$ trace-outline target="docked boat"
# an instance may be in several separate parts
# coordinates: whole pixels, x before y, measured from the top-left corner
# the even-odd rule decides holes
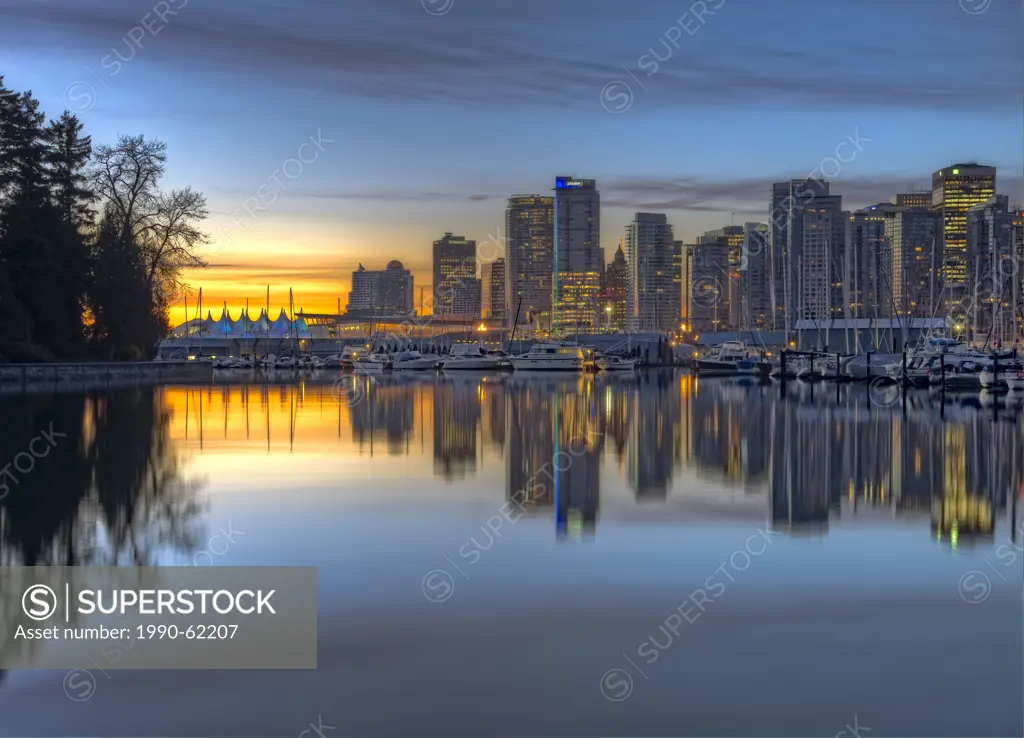
[[[508,361],[503,355],[487,352],[479,343],[456,343],[451,346],[451,353],[443,361],[443,369],[447,371],[454,370],[493,370],[508,366]]]
[[[337,358],[337,362],[342,369],[353,369],[356,362],[362,358],[368,357],[371,353],[369,346],[346,346]]]
[[[1000,357],[1000,362],[998,368],[998,375],[996,374],[994,362],[982,370],[979,376],[980,385],[982,389],[996,392],[1008,390],[1008,378],[1015,378],[1018,373],[1024,371],[1024,366],[1013,362],[1013,356],[1008,357]]]
[[[946,365],[948,373],[955,375],[957,366],[966,361],[989,361],[987,356],[951,338],[937,337],[929,340],[926,345],[907,352],[905,365],[902,355],[894,356],[894,360],[885,366],[885,374],[894,381],[905,380],[908,384],[917,385],[937,384],[942,380],[934,376],[933,368],[941,375],[940,359]]]
[[[1015,393],[1024,393],[1024,370],[1020,370],[1018,371],[1007,375],[1005,380],[1008,390]]]
[[[391,369],[392,361],[391,357],[386,354],[378,353],[374,353],[357,357],[353,361],[353,368],[357,373],[374,374],[381,374],[387,369]]]
[[[769,376],[774,379],[796,379],[802,370],[810,364],[805,357],[799,356],[787,357],[784,371],[781,361],[772,361]]]
[[[713,347],[703,356],[695,359],[695,368],[698,374],[707,376],[766,375],[771,371],[771,365],[763,360],[757,350],[746,346],[742,341],[728,341],[720,345]]]
[[[929,368],[929,384],[942,384],[944,377],[946,389],[957,389],[974,390],[981,389],[981,378],[982,372],[991,367],[991,358],[975,354],[947,355],[934,359]]]
[[[586,366],[586,359],[583,349],[576,344],[564,343],[539,343],[532,346],[529,351],[518,356],[509,357],[509,361],[517,371],[583,371]]]
[[[391,367],[394,371],[407,370],[432,370],[438,368],[440,362],[438,357],[434,356],[425,356],[416,350],[405,350],[396,354],[391,357]]]
[[[634,371],[637,363],[637,359],[627,359],[623,357],[615,355],[605,355],[597,358],[596,361],[597,368],[602,371]]]
[[[217,357],[212,359],[211,364],[213,369],[218,370],[231,369],[235,367],[234,359],[230,357]]]

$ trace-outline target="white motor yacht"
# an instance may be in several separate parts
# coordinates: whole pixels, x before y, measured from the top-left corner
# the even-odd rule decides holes
[[[445,371],[456,370],[492,370],[508,366],[508,360],[500,354],[488,353],[479,343],[456,343],[451,346],[451,353],[444,359],[442,365]]]
[[[1019,370],[1014,373],[1008,373],[1005,380],[1008,388],[1011,392],[1020,393],[1024,393],[1024,370]]]
[[[527,370],[542,371],[583,371],[586,365],[586,359],[583,349],[576,344],[560,343],[539,343],[533,345],[528,352],[520,355],[509,357],[509,361],[517,371]]]
[[[386,354],[378,353],[374,353],[361,356],[353,360],[353,368],[355,372],[369,374],[379,374],[386,370],[391,368],[392,362],[391,357]]]
[[[1024,370],[1024,365],[1014,362],[1012,358],[1008,357],[999,358],[998,375],[998,380],[996,376],[994,362],[983,369],[979,377],[980,382],[982,389],[997,390],[1008,389],[1007,380],[1010,378],[1015,378],[1017,374]]]
[[[761,359],[759,352],[755,349],[749,348],[741,341],[728,341],[712,348],[705,354],[695,360],[695,368],[698,374],[707,375],[748,375],[767,374],[772,367]]]
[[[933,359],[928,371],[929,383],[934,385],[942,383],[944,377],[946,389],[981,389],[981,376],[984,370],[991,368],[992,362],[990,358],[975,352],[965,354],[947,354]]]
[[[597,358],[596,361],[597,368],[602,371],[634,371],[636,367],[637,361],[634,357],[629,359],[616,355],[605,355]]]
[[[436,369],[440,362],[439,358],[435,356],[425,356],[418,351],[409,349],[400,352],[392,356],[392,369],[396,371],[403,370],[429,370]]]
[[[346,346],[338,357],[338,363],[342,369],[352,369],[357,361],[370,355],[372,350],[367,346]]]
[[[283,356],[275,359],[273,367],[278,370],[285,369],[296,369],[301,368],[301,360],[293,356]]]

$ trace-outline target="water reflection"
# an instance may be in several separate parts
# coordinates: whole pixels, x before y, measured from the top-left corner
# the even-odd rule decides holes
[[[422,716],[444,713],[432,734],[484,734],[451,729],[468,713],[502,716],[502,734],[534,735],[551,715],[584,722],[562,734],[662,735],[681,734],[679,716],[698,715],[693,734],[712,734],[724,714],[761,716],[732,735],[767,734],[762,725],[787,725],[791,694],[812,694],[822,713],[833,709],[829,695],[852,695],[851,712],[877,707],[891,734],[954,734],[938,712],[916,733],[899,728],[926,714],[937,690],[968,672],[978,690],[956,727],[960,734],[1006,734],[1007,719],[1019,720],[1020,661],[1002,655],[1019,653],[1019,558],[1006,544],[1008,536],[1020,552],[1024,433],[1019,406],[985,405],[976,397],[938,399],[917,391],[886,408],[870,401],[865,386],[769,386],[661,371],[625,378],[497,375],[364,377],[356,393],[339,398],[328,374],[302,382],[238,382],[131,392],[0,398],[0,462],[8,463],[44,428],[67,434],[0,503],[0,564],[172,563],[232,518],[248,535],[217,564],[320,566],[321,670],[307,674],[115,674],[86,712],[65,698],[58,675],[15,674],[0,692],[16,709],[0,710],[8,734],[142,734],[158,723],[166,735],[224,733],[228,719],[236,735],[287,734],[345,693],[354,705],[345,735],[422,735]],[[767,518],[785,534],[695,627],[678,659],[663,659],[627,715],[601,697],[596,684],[615,654],[644,638]],[[483,526],[510,500],[523,500],[524,521],[466,575],[463,545],[492,545]],[[428,570],[451,565],[459,592],[445,607],[425,599],[420,584]],[[993,565],[992,607],[970,607],[956,580]],[[403,710],[382,715],[376,706],[396,693],[421,702],[408,711],[419,733],[396,726]],[[546,709],[502,712],[501,695],[535,685],[523,698]],[[184,715],[167,694],[208,694],[200,713]],[[570,690],[554,698],[538,673],[557,673]],[[693,680],[692,664],[710,665],[704,679]],[[888,684],[910,685],[892,702]],[[18,613],[0,615],[13,633]],[[880,535],[885,527],[904,529],[904,535]],[[436,667],[468,654],[441,674]],[[826,734],[816,729],[776,734]]]
[[[30,448],[30,442],[44,430],[54,441],[30,468],[23,457],[20,466],[28,470],[9,483],[6,496],[0,497],[0,566],[154,565],[166,551],[187,553],[196,549],[203,535],[200,490],[204,481],[184,472],[185,463],[171,434],[172,414],[159,391],[147,390],[113,392],[101,395],[6,396],[0,400],[0,461],[12,460]],[[28,624],[17,597],[5,597],[0,626],[0,650],[13,647],[11,639],[19,624]]]
[[[628,496],[638,503],[661,505],[698,501],[761,509],[781,531],[820,535],[843,519],[888,517],[915,521],[952,546],[992,536],[1000,513],[1014,519],[1024,486],[1023,437],[1019,405],[988,409],[973,398],[947,399],[946,404],[922,391],[888,407],[872,402],[865,386],[792,386],[782,395],[778,386],[727,380],[698,380],[686,374],[664,370],[626,378],[496,375],[384,377],[369,380],[355,403],[339,402],[327,380],[292,384],[232,385],[198,388],[170,387],[158,392],[172,419],[170,433],[183,445],[210,454],[243,456],[262,444],[267,452],[303,453],[307,458],[405,457],[404,479],[432,475],[444,485],[472,482],[484,497],[492,500],[501,487],[507,501],[545,479],[551,490],[526,496],[528,514],[549,516],[559,533],[583,534],[596,530],[602,498]],[[585,450],[567,461],[555,462],[576,439],[585,439]]]

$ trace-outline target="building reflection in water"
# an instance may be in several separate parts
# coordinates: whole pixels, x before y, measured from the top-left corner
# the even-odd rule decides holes
[[[574,539],[591,535],[595,532],[600,502],[600,456],[604,443],[599,427],[598,397],[593,376],[538,375],[511,378],[505,383],[508,425],[505,436],[508,442],[506,498],[510,503],[521,503],[528,514],[553,515],[558,535]]]
[[[247,443],[270,452],[317,452],[332,458],[402,455],[426,462],[426,468],[411,466],[403,472],[408,479],[432,472],[447,484],[478,479],[493,485],[499,468],[507,501],[522,495],[527,515],[549,517],[560,534],[578,538],[595,530],[602,497],[646,502],[676,510],[692,501],[718,504],[718,514],[744,504],[746,512],[764,511],[779,530],[824,534],[832,524],[898,517],[915,521],[949,547],[991,539],[1002,516],[1017,516],[1022,492],[1024,433],[1019,411],[1004,410],[998,420],[976,405],[950,399],[944,408],[925,392],[910,393],[907,407],[872,404],[865,386],[791,383],[782,397],[777,384],[695,378],[684,373],[647,371],[632,377],[524,375],[385,377],[368,380],[358,402],[339,402],[329,383],[259,384],[195,388],[166,388],[155,395],[171,416],[170,434],[185,448],[210,449]]]
[[[443,389],[435,393],[433,405],[434,413],[434,472],[449,481],[471,477],[476,472],[478,434],[481,421],[482,407],[486,394],[486,382],[480,378],[470,375],[466,377],[458,376],[444,383]]]
[[[669,371],[655,371],[639,374],[636,379],[635,389],[631,392],[635,409],[632,415],[631,440],[628,453],[629,484],[637,500],[666,500],[672,481],[674,461],[677,456],[677,448],[681,443],[680,404],[677,398],[672,396],[672,391],[676,389],[673,373]]]
[[[1024,486],[1021,458],[1024,436],[1019,414],[997,422],[977,407],[959,406],[945,416],[937,398],[915,392],[905,414],[901,404],[886,408],[871,402],[865,386],[792,385],[788,396],[780,399],[778,386],[743,381],[707,380],[682,387],[683,407],[689,429],[684,435],[684,463],[704,474],[715,469],[723,482],[756,489],[759,480],[765,477],[772,520],[777,529],[803,533],[826,533],[831,520],[885,510],[889,515],[930,520],[934,535],[952,546],[993,535],[999,511],[1009,510],[1014,521]],[[1017,537],[1016,526],[1011,524],[1011,535]]]

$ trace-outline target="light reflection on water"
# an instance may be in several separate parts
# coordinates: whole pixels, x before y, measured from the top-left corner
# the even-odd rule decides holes
[[[495,629],[537,642],[565,631],[536,657],[562,676],[570,693],[598,699],[576,723],[530,723],[528,714],[499,725],[481,718],[461,728],[459,706],[435,695],[437,722],[409,722],[357,710],[338,735],[519,734],[719,734],[756,734],[811,734],[828,722],[728,723],[699,717],[683,728],[667,719],[678,698],[658,692],[678,682],[661,660],[663,684],[628,702],[630,712],[607,713],[596,680],[621,651],[633,648],[760,527],[783,535],[735,581],[702,626],[737,652],[714,655],[709,678],[746,653],[745,628],[759,628],[758,608],[791,607],[838,621],[855,616],[862,637],[818,644],[837,660],[861,653],[866,662],[843,677],[835,664],[811,680],[804,671],[765,676],[782,692],[735,698],[751,709],[766,710],[790,688],[815,690],[869,673],[870,653],[904,653],[907,680],[927,670],[936,681],[895,704],[867,693],[835,713],[836,727],[872,706],[887,723],[874,734],[955,733],[1004,734],[1024,683],[1019,664],[1022,519],[1024,429],[1019,408],[950,397],[944,406],[920,391],[886,408],[872,402],[864,386],[790,385],[782,398],[778,386],[696,378],[664,370],[626,378],[497,375],[361,377],[358,393],[338,394],[329,375],[302,382],[244,383],[1,399],[0,461],[12,458],[49,422],[68,437],[0,502],[0,564],[311,565],[320,567],[321,669],[295,688],[260,680],[261,699],[225,697],[220,709],[250,716],[214,731],[209,713],[178,717],[159,695],[183,687],[164,674],[145,679],[113,672],[82,723],[50,676],[18,674],[0,689],[0,734],[288,734],[326,709],[331,689],[351,678],[342,644],[373,638],[374,623],[389,623],[407,634],[409,651],[392,651],[350,690],[370,704],[402,688],[404,670],[418,671],[420,650],[441,649],[460,666],[439,681],[457,693],[489,679],[447,650],[446,627],[511,675],[519,668],[516,645],[494,646]],[[923,625],[962,660],[959,668],[984,672],[989,697],[953,715],[919,717],[942,670],[924,662],[913,635]],[[994,593],[973,645],[956,645],[974,589],[959,580],[980,570]],[[763,646],[771,662],[790,656],[815,624]],[[23,722],[4,709],[5,699],[35,705],[47,719]],[[207,689],[234,694],[254,677],[225,672]],[[430,572],[454,588],[449,600],[431,603]],[[211,554],[211,540],[229,526],[240,534]],[[156,710],[167,718],[156,729],[142,719]],[[462,620],[470,613],[494,623],[489,629]],[[573,625],[573,602],[591,613]],[[696,689],[693,705],[713,704]],[[403,621],[432,622],[432,631]]]

